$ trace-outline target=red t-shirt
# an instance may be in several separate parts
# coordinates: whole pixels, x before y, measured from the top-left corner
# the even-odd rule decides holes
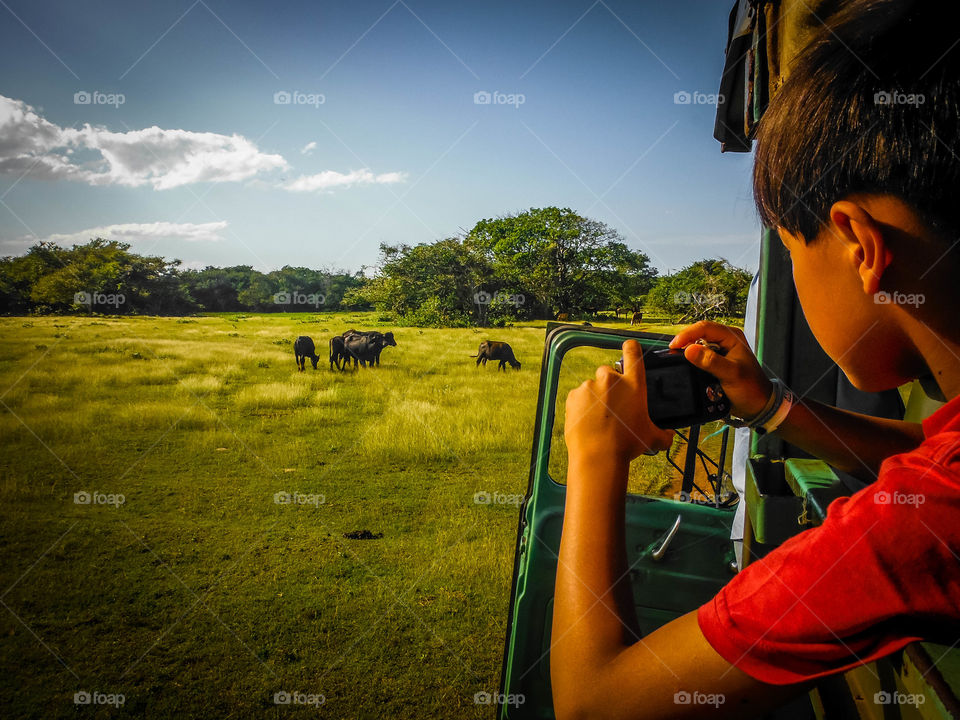
[[[925,440],[916,450],[885,459],[876,482],[849,497],[831,502],[823,524],[794,536],[765,557],[750,564],[698,611],[699,627],[709,643],[726,660],[754,678],[770,684],[789,684],[843,671],[891,653],[920,638],[950,644],[960,638],[960,397],[955,397],[922,422]]]

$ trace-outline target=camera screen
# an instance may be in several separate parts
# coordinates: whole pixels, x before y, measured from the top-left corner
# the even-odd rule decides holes
[[[648,406],[650,416],[664,418],[693,415],[696,411],[690,374],[675,366],[671,367],[648,369],[646,373],[647,380]]]

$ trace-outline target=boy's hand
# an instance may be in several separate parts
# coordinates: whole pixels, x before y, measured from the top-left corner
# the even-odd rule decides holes
[[[719,380],[731,404],[731,414],[746,418],[754,417],[764,409],[772,391],[771,381],[767,378],[741,330],[710,321],[702,321],[682,329],[670,343],[670,348],[684,348],[686,359],[696,366],[708,372]],[[726,352],[722,355],[696,342],[701,339],[720,345]]]
[[[608,457],[628,462],[642,454],[649,454],[668,449],[671,445],[674,431],[662,429],[652,423],[648,414],[646,386],[641,346],[633,339],[623,343],[623,374],[618,373],[610,365],[597,368],[595,379],[587,380],[568,394],[565,415],[565,439],[570,457]]]

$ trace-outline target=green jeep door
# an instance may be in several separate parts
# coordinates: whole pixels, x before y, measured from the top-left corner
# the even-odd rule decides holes
[[[620,348],[625,338],[636,338],[646,347],[666,347],[670,336],[599,328],[561,326],[548,328],[539,389],[539,397],[528,491],[520,514],[499,707],[500,718],[552,718],[549,655],[554,586],[563,517],[565,493],[566,450],[562,443],[563,404],[568,390],[591,375],[601,363],[611,364],[621,356]],[[645,634],[709,600],[732,575],[735,556],[730,537],[734,509],[690,502],[700,497],[698,492],[669,486],[670,476],[677,476],[664,453],[654,457],[637,459],[632,465],[626,516],[626,531],[629,566],[641,632]],[[701,458],[701,465],[722,479],[723,475]],[[704,469],[697,484],[703,489]]]

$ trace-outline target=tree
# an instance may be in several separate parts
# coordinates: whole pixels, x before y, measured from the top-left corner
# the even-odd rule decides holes
[[[277,282],[272,278],[257,271],[253,270],[249,275],[243,289],[237,293],[237,300],[244,310],[261,311],[274,311],[278,309],[311,309],[299,306],[292,308],[280,305],[282,299],[278,297]]]
[[[533,302],[530,310],[540,316],[599,309],[626,302],[648,291],[656,274],[645,254],[630,250],[618,233],[601,222],[583,217],[566,208],[549,207],[540,209],[533,208],[523,213],[479,221],[467,235],[467,241],[481,248],[488,255],[498,281],[523,290]]]
[[[0,258],[0,310],[5,313],[46,311],[61,312],[74,311],[120,313],[179,314],[201,311],[281,310],[315,312],[326,307],[336,307],[347,291],[362,284],[362,276],[289,266],[264,274],[247,265],[224,268],[208,267],[202,270],[180,270],[180,261],[132,253],[128,244],[96,238],[67,250],[52,243],[42,242],[30,248],[24,256]],[[292,300],[285,304],[276,297],[281,290],[291,294]]]
[[[548,207],[479,222],[466,235],[412,246],[382,244],[380,263],[374,276],[368,280],[362,271],[355,273],[288,266],[264,274],[248,265],[182,271],[179,261],[132,253],[128,244],[97,238],[67,250],[51,243],[38,243],[22,257],[0,259],[0,298],[3,312],[62,311],[161,313],[252,311],[313,311],[339,307],[374,307],[394,313],[405,323],[420,325],[501,325],[516,319],[553,317],[555,313],[588,313],[620,305],[632,305],[650,289],[657,275],[645,254],[630,249],[616,231],[601,222],[580,216],[567,208]]]
[[[747,295],[752,276],[748,271],[733,266],[723,258],[700,260],[676,273],[660,278],[647,297],[647,305],[673,316],[680,316],[677,322],[690,322],[727,316],[742,316],[745,311]]]
[[[123,313],[157,312],[165,308],[167,312],[181,312],[190,307],[189,299],[177,282],[178,260],[167,261],[161,257],[138,255],[129,251],[130,244],[96,238],[83,245],[75,245],[68,251],[54,245],[40,244],[29,252],[27,256],[44,257],[42,272],[34,278],[29,290],[29,298],[33,304],[57,310],[84,309],[90,312]]]
[[[282,299],[290,300],[286,305],[276,303],[274,308],[290,311],[314,311],[325,308],[330,309],[337,308],[348,290],[363,284],[362,274],[351,275],[343,271],[333,271],[315,270],[304,267],[285,266],[279,270],[272,271],[266,276],[275,288],[273,292],[288,296]]]
[[[415,324],[436,325],[452,325],[466,323],[477,311],[477,295],[492,276],[492,271],[483,255],[461,238],[449,238],[429,244],[425,243],[414,246],[380,244],[381,260],[377,274],[362,287],[349,291],[344,298],[344,304],[366,302],[382,310],[395,313],[401,318],[407,318]]]
[[[33,286],[43,277],[64,266],[66,262],[63,249],[53,243],[41,242],[29,248],[25,255],[17,257],[5,257],[0,260],[0,295],[3,311],[9,313],[30,311],[36,303],[31,296]]]
[[[611,307],[635,307],[639,305],[640,299],[650,291],[656,281],[657,271],[650,266],[648,257],[644,253],[631,250],[623,242],[609,242],[602,251],[601,266],[597,273],[596,280],[605,302],[600,306]]]
[[[247,309],[239,300],[239,296],[249,285],[251,276],[256,272],[251,266],[244,265],[224,268],[208,267],[202,270],[187,270],[180,276],[189,294],[203,310],[214,312],[237,311]]]

